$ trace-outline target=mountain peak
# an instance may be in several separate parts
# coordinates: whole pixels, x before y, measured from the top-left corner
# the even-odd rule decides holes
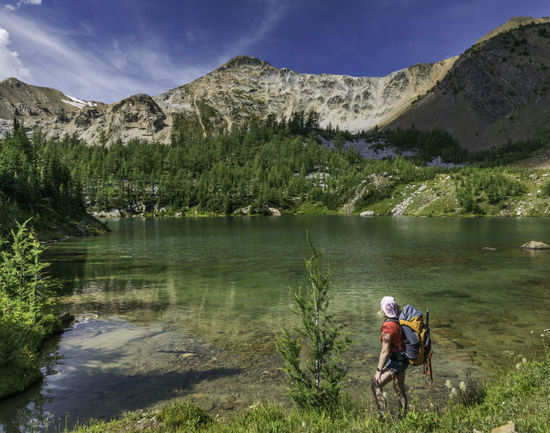
[[[14,77],[10,77],[0,81],[0,84],[9,87],[19,87],[26,86],[27,84]]]
[[[478,43],[483,42],[488,40],[500,34],[517,28],[524,25],[533,24],[539,24],[550,23],[550,17],[544,17],[538,18],[522,16],[517,16],[511,18],[502,25],[492,30],[485,35],[476,42]]]
[[[258,58],[246,55],[239,55],[234,57],[217,69],[231,69],[238,68],[242,66],[273,66],[268,63]]]

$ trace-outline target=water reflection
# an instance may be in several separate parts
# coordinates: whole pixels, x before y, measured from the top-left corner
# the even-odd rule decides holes
[[[70,425],[91,417],[110,418],[129,410],[145,407],[158,402],[187,395],[201,382],[217,381],[240,373],[240,368],[223,366],[217,363],[218,352],[182,330],[174,330],[160,325],[140,326],[121,320],[100,320],[88,315],[65,334],[58,348],[60,356],[54,370],[50,371],[42,384],[11,400],[9,410],[0,409],[0,420],[7,432],[28,431],[32,425],[38,430],[43,428],[55,431],[59,426]]]

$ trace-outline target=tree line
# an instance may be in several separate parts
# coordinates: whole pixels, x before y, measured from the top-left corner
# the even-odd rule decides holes
[[[170,144],[136,140],[91,146],[75,137],[48,139],[36,131],[30,139],[15,121],[14,133],[0,142],[0,232],[6,233],[16,220],[22,221],[33,215],[36,223],[48,219],[48,215],[77,215],[89,210],[119,209],[128,213],[174,213],[191,214],[202,213],[232,215],[247,207],[250,213],[262,214],[272,207],[291,213],[311,204],[327,211],[336,211],[355,197],[361,187],[373,180],[372,174],[382,174],[392,178],[391,185],[372,188],[357,203],[365,205],[389,196],[396,185],[430,179],[445,169],[425,166],[425,162],[439,155],[445,161],[491,166],[518,156],[544,145],[544,140],[524,144],[510,144],[499,150],[476,153],[467,153],[453,137],[442,131],[398,130],[356,134],[332,129],[321,130],[317,113],[295,113],[292,117],[277,122],[272,115],[264,120],[251,119],[248,123],[226,131],[205,133],[197,121],[183,117],[175,117]],[[510,185],[510,180],[492,173],[490,182],[463,180],[458,189],[459,203],[470,212],[476,212],[475,202],[485,196],[494,204],[502,197],[519,194],[522,190]],[[399,151],[414,150],[417,154],[412,158],[369,160],[362,158],[354,146],[343,144],[357,138],[365,138],[381,146],[391,146]],[[335,144],[329,148],[319,140],[322,135]]]
[[[44,140],[40,134],[36,133],[29,139],[24,129],[15,119],[13,132],[0,142],[0,236],[8,234],[10,229],[15,226],[15,221],[23,221],[33,216],[33,223],[47,223],[48,218],[56,215],[70,215],[81,214],[85,212],[81,186],[62,159],[63,150],[57,143]]]
[[[400,172],[404,180],[433,174],[434,170],[417,166],[405,159],[381,161],[364,160],[353,146],[330,149],[319,141],[318,115],[298,113],[284,122],[277,122],[270,116],[265,121],[254,120],[225,134],[205,134],[196,124],[176,119],[170,144],[134,140],[127,143],[117,142],[109,146],[89,146],[77,139],[50,142],[49,146],[62,156],[63,163],[70,168],[72,177],[83,188],[88,207],[95,210],[126,209],[130,212],[138,208],[142,211],[153,213],[161,209],[184,212],[195,211],[228,215],[250,205],[252,213],[260,213],[269,206],[292,211],[304,203],[318,203],[330,210],[338,210],[353,194],[357,185],[370,174],[385,171]]]

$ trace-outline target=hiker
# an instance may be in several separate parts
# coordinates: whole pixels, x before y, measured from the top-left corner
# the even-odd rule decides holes
[[[409,363],[408,359],[404,356],[405,346],[404,339],[399,322],[399,307],[392,296],[384,296],[381,301],[381,309],[385,317],[384,323],[382,324],[380,337],[381,345],[381,350],[378,362],[377,369],[372,381],[372,388],[380,415],[382,418],[386,407],[386,402],[384,397],[382,388],[388,383],[393,380],[393,385],[395,390],[399,397],[401,416],[406,415],[408,403],[405,387],[405,371]]]

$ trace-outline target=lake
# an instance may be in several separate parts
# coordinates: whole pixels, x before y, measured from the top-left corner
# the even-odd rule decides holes
[[[540,357],[543,350],[541,331],[550,327],[550,252],[528,252],[519,246],[530,240],[550,241],[549,219],[361,217],[278,217],[135,219],[108,222],[112,232],[101,237],[74,239],[51,245],[46,256],[53,274],[63,280],[67,294],[62,298],[66,309],[77,316],[77,322],[59,338],[51,342],[45,352],[48,358],[44,381],[23,394],[0,402],[0,431],[8,432],[48,426],[50,430],[94,417],[114,417],[124,411],[146,407],[175,398],[188,397],[213,414],[226,415],[264,400],[288,404],[280,360],[274,348],[274,333],[293,324],[291,288],[299,286],[304,280],[304,259],[310,255],[305,232],[323,252],[332,273],[332,309],[338,322],[344,324],[353,343],[345,358],[350,367],[346,390],[362,404],[373,405],[369,384],[379,352],[379,301],[383,295],[394,295],[400,304],[410,303],[424,310],[429,307],[434,344],[434,385],[427,390],[419,367],[409,369],[407,380],[414,405],[422,405],[426,397],[439,402],[447,400],[446,379],[456,386],[468,376],[486,378],[527,358]]]

